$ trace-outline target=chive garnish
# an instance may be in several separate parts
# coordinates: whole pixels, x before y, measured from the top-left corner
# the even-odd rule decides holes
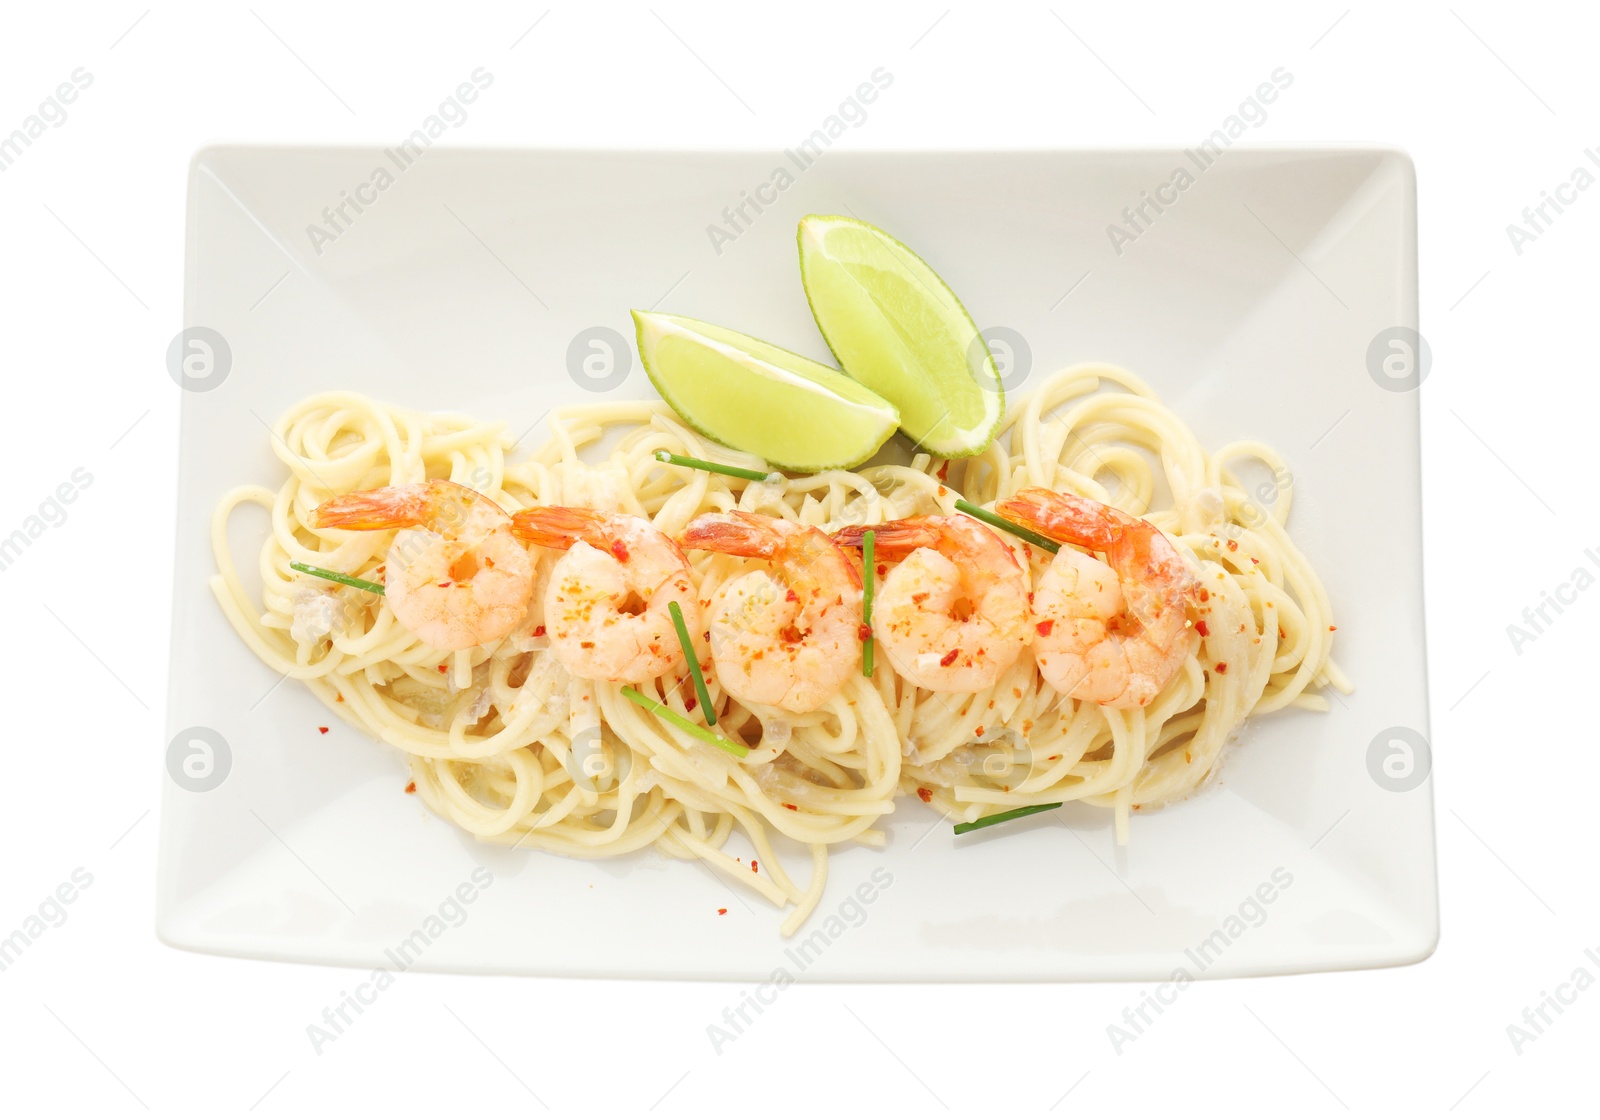
[[[865,629],[863,640],[863,674],[870,679],[873,675],[874,640],[871,631],[871,619],[874,588],[875,562],[875,531],[868,530],[863,534],[862,545],[863,569],[863,625]]]
[[[955,835],[959,835],[1015,819],[1061,807],[1061,802],[1021,807],[979,818],[971,822],[959,823],[954,826]]]
[[[703,673],[689,635],[679,604],[672,600],[669,604],[669,610],[680,644],[688,665],[697,697],[707,724],[714,726],[717,720],[704,680]]]
[[[289,564],[291,569],[323,579],[380,595],[386,594],[384,585],[295,561]]]
[[[720,464],[696,458],[676,455],[659,449],[653,456],[657,461],[754,481],[766,481],[771,477],[771,473]]]
[[[748,755],[748,749],[689,721],[659,702],[649,698],[630,686],[624,686],[621,691],[623,695],[631,701],[684,731],[736,757],[743,758]]]
[[[992,512],[972,504],[963,499],[957,499],[955,505],[958,510],[972,517],[1004,531],[1053,554],[1059,552],[1061,545]]]

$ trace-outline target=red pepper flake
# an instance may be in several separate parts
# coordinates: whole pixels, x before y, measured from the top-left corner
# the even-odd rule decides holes
[[[622,540],[618,539],[613,541],[610,547],[611,552],[619,562],[626,563],[629,557],[629,552]]]
[[[791,588],[786,591],[786,601],[793,602],[798,601],[798,594]]]
[[[948,481],[948,472],[950,464],[950,460],[946,459],[936,473],[936,476],[941,482]]]
[[[590,649],[594,648],[594,642],[590,641],[580,642],[580,647],[584,649]]]
[[[1260,565],[1260,561],[1254,557],[1250,557],[1251,563],[1256,565]]]
[[[984,733],[984,727],[980,725],[974,730],[974,737],[981,738]]]
[[[698,703],[698,698],[697,694],[692,693],[687,698],[685,707],[688,712],[694,711]]]
[[[728,911],[727,908],[718,908],[717,912],[719,916],[726,915]]]
[[[336,693],[336,702],[340,703],[344,703],[345,701],[342,693]]]
[[[876,565],[876,573],[881,579],[886,573],[886,564],[881,563]]]
[[[436,585],[441,588],[448,588],[452,586],[451,581],[445,581]]]
[[[440,664],[436,667],[439,672],[443,673],[447,672],[447,664]]]
[[[940,498],[946,496],[947,492],[946,488],[942,485],[937,488],[937,494]]]
[[[532,636],[536,638],[546,636],[546,627],[542,624],[533,629]]]
[[[866,624],[861,624],[858,628],[858,637],[860,641],[864,643],[870,639],[872,635],[872,630],[870,626]]]
[[[1330,625],[1327,629],[1331,632],[1337,631],[1337,625]]]
[[[951,650],[943,656],[940,662],[941,667],[948,667],[956,660],[960,653],[959,647]]]
[[[928,789],[919,787],[916,792],[918,797],[925,803],[931,803],[932,797],[932,792]]]
[[[417,789],[415,780],[408,782],[404,790],[405,794],[415,794]]]
[[[1201,602],[1205,602],[1209,601],[1209,592],[1207,588],[1202,587],[1198,589],[1197,597]]]
[[[1209,636],[1209,629],[1207,624],[1203,619],[1194,623],[1194,629],[1201,637],[1205,637]]]
[[[1238,545],[1237,541],[1230,539],[1226,545],[1227,549],[1231,552],[1237,551]]]
[[[751,864],[751,868],[753,872],[759,872],[759,868],[758,861],[752,858]]]
[[[797,806],[793,804],[787,803],[782,803],[782,807],[789,810],[793,811],[797,811]]]
[[[1053,619],[1046,619],[1036,623],[1036,630],[1040,636],[1049,636],[1053,629]]]
[[[1215,671],[1219,674],[1226,674],[1228,666],[1226,662],[1218,662],[1215,667]]]
[[[318,729],[321,734],[325,735],[329,733],[330,728],[327,726],[319,726]]]

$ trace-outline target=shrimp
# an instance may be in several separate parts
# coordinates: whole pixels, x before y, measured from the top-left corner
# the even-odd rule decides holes
[[[676,543],[646,518],[571,507],[528,508],[514,515],[514,532],[525,541],[566,552],[552,568],[542,604],[548,635],[557,660],[575,677],[634,683],[650,680],[685,667],[684,655],[669,611],[669,602],[677,601],[691,636],[701,634],[702,616],[686,557]]]
[[[460,484],[438,479],[416,484],[389,486],[344,494],[326,501],[316,509],[316,527],[361,530],[399,529],[385,558],[385,596],[394,617],[425,643],[439,650],[458,650],[497,642],[515,629],[529,610],[535,569],[527,548],[513,536],[511,516],[489,498]]]
[[[1060,550],[1034,592],[1035,659],[1043,677],[1053,688],[1074,698],[1114,708],[1133,708],[1147,706],[1174,676],[1198,640],[1190,626],[1187,609],[1193,573],[1170,539],[1153,525],[1096,501],[1040,488],[1027,488],[995,506],[999,514],[1051,538],[1103,552],[1105,561],[1070,547]]]
[[[740,511],[703,514],[689,523],[680,539],[685,547],[771,561],[771,570],[749,572],[719,585],[709,603],[713,656],[724,690],[743,702],[776,706],[796,714],[816,711],[838,692],[858,664],[861,646],[861,575],[840,549],[821,529]]]
[[[887,574],[873,601],[873,630],[897,672],[919,687],[940,692],[977,692],[989,687],[1017,660],[1028,639],[1028,593],[1023,571],[1008,546],[989,527],[966,517],[926,516],[842,529],[834,538],[839,544],[859,548],[866,529],[874,530],[876,556],[901,562]]]

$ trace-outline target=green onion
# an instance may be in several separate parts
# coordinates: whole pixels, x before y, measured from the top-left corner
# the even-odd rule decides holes
[[[766,472],[720,464],[696,458],[676,455],[659,449],[653,456],[657,461],[754,481],[767,481],[773,472]]]
[[[748,749],[689,721],[659,702],[649,698],[630,686],[626,686],[621,689],[623,695],[631,701],[686,732],[738,758],[747,757]]]
[[[1003,812],[979,818],[971,822],[955,824],[954,829],[955,835],[962,835],[969,832],[1012,820],[1061,807],[1062,803],[1049,803],[1037,805],[1020,807]]]
[[[381,595],[386,594],[384,585],[294,561],[290,563],[291,569],[326,580]]]
[[[715,725],[717,717],[711,703],[699,662],[691,641],[679,604],[672,600],[669,604],[669,611],[694,684],[695,691],[707,725]]]
[[[863,535],[862,546],[863,568],[863,624],[866,629],[866,633],[863,639],[863,675],[870,678],[873,674],[874,641],[870,630],[874,585],[875,531],[868,530]]]
[[[1053,554],[1059,552],[1061,545],[987,510],[972,504],[963,499],[959,499],[954,503],[957,509],[972,517],[1004,531]]]

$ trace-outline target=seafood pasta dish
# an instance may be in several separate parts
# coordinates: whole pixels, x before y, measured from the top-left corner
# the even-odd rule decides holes
[[[1073,801],[1107,810],[1125,843],[1130,813],[1183,799],[1215,773],[1225,744],[1249,717],[1290,707],[1326,711],[1325,689],[1351,690],[1330,655],[1336,627],[1321,580],[1286,531],[1294,490],[1284,461],[1266,444],[1242,441],[1210,451],[1137,377],[1110,365],[1075,365],[1044,379],[1024,401],[995,405],[993,432],[959,457],[914,444],[902,461],[798,471],[709,439],[667,400],[613,401],[555,409],[542,447],[522,457],[495,418],[427,414],[342,391],[304,399],[275,424],[273,447],[289,474],[279,486],[243,485],[224,496],[213,519],[214,596],[242,639],[272,669],[301,681],[344,721],[405,753],[413,791],[434,812],[481,840],[575,857],[608,857],[643,849],[704,862],[786,911],[784,934],[797,930],[820,898],[833,845],[887,843],[886,818],[915,798],[963,830]],[[260,590],[248,589],[229,545],[229,518],[247,504],[269,511],[272,526],[255,558]],[[1270,508],[1255,503],[1236,471],[1251,460],[1281,480]],[[736,858],[725,850],[736,831],[755,858]],[[842,365],[859,360],[830,334]],[[811,868],[795,868],[793,853],[810,849]]]

